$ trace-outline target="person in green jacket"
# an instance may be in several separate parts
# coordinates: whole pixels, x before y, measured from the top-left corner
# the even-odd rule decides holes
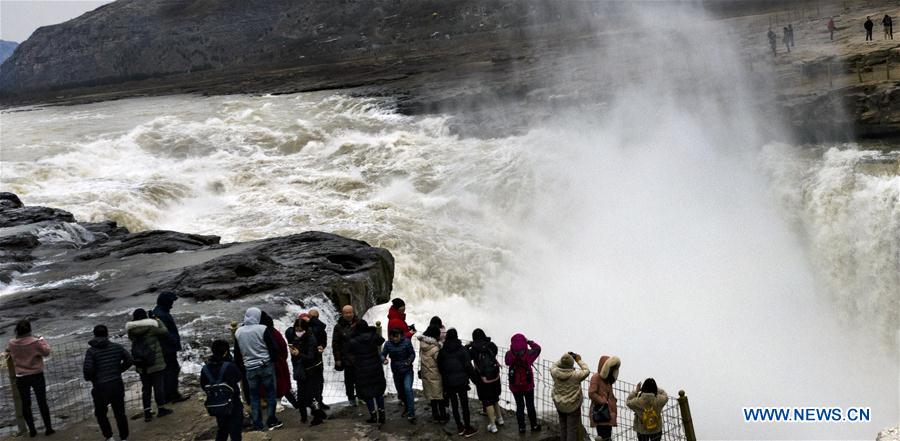
[[[658,441],[662,440],[663,423],[662,419],[663,409],[669,400],[665,390],[658,388],[654,378],[647,378],[646,380],[637,384],[635,390],[630,393],[626,402],[627,407],[636,413],[633,426],[639,441]]]
[[[581,425],[581,410],[583,399],[582,382],[590,375],[590,371],[586,363],[582,361],[581,356],[572,352],[564,354],[560,360],[552,365],[550,371],[553,382],[552,398],[559,414],[560,428],[560,441],[577,441]]]
[[[164,389],[164,372],[166,364],[159,340],[169,338],[168,330],[162,322],[156,319],[149,318],[146,310],[138,308],[133,313],[133,321],[126,322],[126,331],[132,343],[132,356],[134,360],[135,368],[139,375],[142,385],[142,400],[145,422],[152,422],[153,415],[151,405],[151,398],[155,398],[157,406],[156,417],[162,417],[172,413],[172,411],[164,407],[166,400]]]

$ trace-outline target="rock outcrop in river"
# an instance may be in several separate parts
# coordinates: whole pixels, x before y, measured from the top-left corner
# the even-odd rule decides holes
[[[219,237],[167,231],[148,231],[132,233],[113,222],[78,223],[70,213],[55,208],[26,206],[13,193],[0,193],[0,334],[7,332],[15,321],[23,317],[36,318],[44,329],[52,322],[56,332],[66,332],[66,319],[77,316],[104,315],[110,311],[126,311],[133,307],[153,304],[158,293],[168,290],[198,302],[260,298],[269,303],[302,304],[310,298],[323,295],[335,305],[352,304],[363,314],[370,306],[388,301],[392,288],[394,261],[389,251],[371,246],[365,242],[322,232],[309,232],[242,243],[220,244]],[[246,305],[228,309],[226,301],[215,308],[226,317],[236,315],[230,309],[242,310]]]

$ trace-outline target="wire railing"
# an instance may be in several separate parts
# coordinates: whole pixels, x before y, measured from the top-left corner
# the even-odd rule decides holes
[[[93,417],[93,405],[90,392],[91,385],[82,378],[83,359],[88,348],[87,342],[68,342],[54,345],[51,341],[52,355],[45,358],[45,374],[49,407],[54,425],[61,426]],[[550,374],[551,360],[540,358],[534,363],[535,407],[539,419],[545,423],[558,424],[559,417],[552,398],[553,380]],[[613,440],[638,440],[633,428],[634,413],[625,405],[628,394],[635,389],[635,384],[619,380],[612,386],[618,402],[617,426],[613,431]],[[347,400],[343,373],[335,370],[330,346],[323,354],[324,380],[323,400],[327,403],[337,403]],[[687,440],[680,408],[677,398],[671,395],[662,412],[663,441]],[[124,373],[126,411],[130,414],[140,412],[142,408],[140,379],[133,368]],[[501,375],[502,389],[500,400],[501,407],[508,412],[506,417],[510,421],[514,420],[515,400],[509,388],[506,375]],[[14,399],[10,380],[7,375],[0,375],[0,408],[14,410]],[[583,393],[582,420],[586,433],[594,435],[590,423],[590,402],[588,396],[589,377],[582,384]],[[0,434],[15,432],[17,426],[16,417],[13,412],[3,412],[0,416]],[[185,363],[194,363],[205,358],[208,351],[205,346],[182,352]],[[388,394],[396,394],[390,367],[384,366]],[[414,389],[422,390],[422,383],[418,376],[414,375]],[[498,347],[498,361],[503,364],[502,358],[508,348]],[[130,349],[130,342],[126,339],[112,339],[116,342]],[[39,425],[41,421],[37,414],[36,402],[31,407],[36,416],[35,423]],[[418,340],[414,338],[413,343],[417,355],[416,372],[418,371]],[[470,399],[478,400],[474,385],[469,392]],[[425,404],[421,401],[416,406],[421,409]],[[478,415],[473,415],[473,424],[477,422]],[[184,372],[183,376],[195,375]]]

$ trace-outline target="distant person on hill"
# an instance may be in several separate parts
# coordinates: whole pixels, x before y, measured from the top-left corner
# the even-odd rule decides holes
[[[133,320],[126,323],[125,329],[132,344],[131,352],[135,367],[140,377],[142,388],[142,400],[144,419],[145,423],[153,420],[152,406],[152,398],[155,398],[157,406],[157,417],[163,417],[173,412],[163,406],[166,404],[163,374],[166,366],[160,341],[168,338],[168,332],[160,320],[148,318],[146,310],[139,308],[133,312]]]
[[[405,302],[399,298],[392,299],[392,305],[388,312],[388,330],[398,328],[402,330],[406,339],[411,339],[416,332],[414,326],[412,328],[406,323]]]
[[[243,407],[240,397],[241,372],[233,362],[229,352],[229,343],[224,340],[216,340],[211,344],[212,356],[201,370],[200,381],[201,388],[210,396],[215,389],[221,389],[221,385],[227,385],[231,390],[231,405],[230,409],[223,410],[221,415],[216,415],[217,429],[215,441],[225,441],[230,437],[231,441],[241,441],[243,424]]]
[[[381,354],[386,365],[390,360],[390,365],[398,398],[404,404],[405,409],[401,416],[407,417],[410,423],[416,423],[413,387],[413,374],[415,357],[415,351],[409,339],[403,335],[403,331],[398,328],[389,329],[389,340],[384,345]]]
[[[789,31],[787,27],[783,27],[783,35],[782,42],[785,44],[787,52],[789,53],[791,52],[790,45],[790,35]]]
[[[90,347],[85,354],[83,366],[83,373],[85,380],[90,381],[93,386],[91,391],[94,407],[94,414],[104,438],[111,439],[113,432],[107,414],[108,409],[111,404],[115,418],[120,439],[126,441],[129,435],[128,418],[125,412],[125,389],[121,374],[130,368],[133,363],[131,355],[121,345],[108,341],[108,328],[103,325],[97,325],[93,330],[94,337],[89,343]]]
[[[419,343],[419,354],[420,364],[419,377],[422,382],[423,395],[430,401],[433,422],[444,424],[449,421],[449,417],[440,373],[437,362],[437,357],[442,345],[441,337],[444,333],[443,328],[440,324],[440,318],[436,324],[435,317],[431,320],[432,325],[427,328],[422,335],[417,336]]]
[[[769,43],[773,56],[777,55],[776,42],[776,35],[770,27],[767,33],[767,36]]]
[[[357,406],[356,382],[357,376],[353,355],[350,351],[349,341],[354,332],[357,327],[367,328],[368,324],[364,321],[356,316],[353,306],[349,305],[344,305],[341,310],[341,316],[333,330],[332,345],[335,370],[344,372],[344,380],[346,393],[350,406]]]
[[[553,391],[552,396],[559,415],[560,427],[560,441],[577,441],[579,430],[581,426],[581,410],[583,398],[582,383],[591,373],[587,365],[578,354],[570,352],[562,355],[561,359],[552,365],[550,372],[553,382]]]
[[[794,30],[792,26],[792,24],[788,24],[788,27],[787,27],[789,39],[790,47],[794,47],[795,46],[794,37]]]
[[[456,330],[452,328],[447,331],[445,342],[438,355],[437,363],[442,377],[442,382],[445,394],[449,398],[454,419],[457,426],[457,434],[468,438],[473,436],[479,431],[471,426],[470,412],[468,402],[469,381],[475,373],[468,353],[463,347]]]
[[[830,18],[827,25],[828,30],[830,33],[830,40],[833,41],[834,33],[836,29],[835,25],[834,20],[833,18]]]
[[[170,292],[162,292],[157,299],[157,304],[152,312],[152,316],[159,319],[165,326],[169,333],[169,338],[161,341],[163,355],[166,365],[164,372],[164,387],[166,398],[166,402],[179,402],[188,399],[178,392],[180,367],[177,355],[182,349],[181,341],[178,328],[171,313],[171,310],[177,298],[177,294]]]
[[[386,389],[386,381],[380,353],[381,346],[385,341],[383,337],[377,333],[377,328],[363,324],[355,326],[349,340],[349,354],[353,360],[356,372],[356,395],[365,402],[371,417],[365,422],[385,424],[384,394]]]
[[[866,41],[871,41],[873,40],[872,33],[874,24],[873,23],[870,17],[867,16],[867,20],[864,23],[864,27],[866,31]]]
[[[633,428],[637,435],[638,441],[660,441],[662,437],[663,423],[662,419],[663,409],[668,401],[668,396],[663,389],[658,388],[653,378],[647,378],[646,380],[637,384],[635,390],[630,393],[626,402],[627,407],[635,413]]]
[[[50,435],[55,432],[52,427],[50,413],[46,396],[46,383],[44,373],[44,358],[50,355],[51,349],[44,337],[33,337],[30,321],[23,319],[18,322],[15,327],[15,338],[11,339],[7,347],[6,352],[15,365],[16,385],[21,398],[23,417],[28,428],[30,437],[36,436],[37,432],[35,428],[34,419],[31,407],[31,391],[34,390],[34,394],[45,428],[45,435]]]
[[[515,334],[511,339],[510,348],[505,355],[505,363],[509,368],[509,389],[513,394],[516,404],[516,414],[519,432],[524,434],[526,429],[525,420],[525,413],[526,407],[532,432],[541,432],[541,426],[538,422],[534,404],[534,391],[535,387],[533,367],[532,366],[541,353],[541,348],[536,342],[529,340],[522,334]]]
[[[612,436],[612,428],[617,426],[617,413],[616,398],[612,386],[616,380],[621,363],[618,357],[605,355],[600,358],[598,365],[598,372],[592,375],[588,391],[591,404],[591,426],[595,427],[600,440],[609,441]]]
[[[893,39],[892,30],[892,19],[890,15],[885,14],[882,21],[884,32],[884,39]]]
[[[492,433],[497,433],[498,427],[504,425],[504,421],[499,403],[501,392],[501,366],[497,360],[498,348],[485,333],[481,328],[473,330],[472,341],[466,347],[475,369],[473,381],[476,386],[477,395],[488,418],[487,430]]]

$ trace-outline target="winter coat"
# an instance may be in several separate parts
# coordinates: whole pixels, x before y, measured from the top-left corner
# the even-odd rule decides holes
[[[408,326],[406,322],[406,314],[401,312],[395,308],[391,307],[388,312],[388,325],[387,329],[389,333],[393,329],[400,329],[403,333],[404,336],[408,339],[412,338],[413,334]]]
[[[593,407],[599,404],[607,403],[609,408],[611,418],[609,422],[603,423],[595,423],[591,417],[591,427],[602,426],[617,426],[617,415],[616,398],[611,384],[606,381],[609,377],[610,372],[620,365],[620,361],[618,357],[605,355],[600,358],[598,365],[598,372],[594,374],[591,378],[589,389],[589,397],[591,401],[591,412],[593,412]]]
[[[328,347],[327,346],[327,336],[326,325],[322,322],[316,317],[311,317],[309,320],[310,329],[314,334],[318,345],[324,348]]]
[[[276,384],[276,396],[280,398],[284,397],[291,389],[291,374],[287,362],[289,355],[287,343],[285,339],[280,332],[273,328],[269,328],[275,345],[275,352],[271,354],[274,368]],[[264,392],[264,388],[260,388],[260,393]],[[263,398],[265,395],[261,395]]]
[[[431,337],[419,334],[418,339],[420,343],[419,355],[420,365],[419,378],[421,379],[423,391],[425,398],[429,400],[444,400],[443,391],[442,380],[437,361],[437,357],[441,347],[441,343]]]
[[[562,368],[557,361],[551,366],[550,373],[554,381],[553,388],[552,397],[558,411],[562,413],[570,413],[580,409],[583,402],[582,383],[590,374],[588,366],[581,360],[577,360],[578,368]]]
[[[663,424],[662,418],[663,414],[662,410],[668,402],[668,396],[662,388],[657,388],[657,394],[643,393],[637,390],[630,393],[626,401],[627,407],[635,412],[633,427],[638,434],[647,435],[654,434],[662,432]],[[649,406],[656,410],[659,417],[659,427],[655,430],[651,431],[644,428],[641,417],[644,409]]]
[[[542,348],[535,342],[527,340],[525,336],[521,334],[515,334],[511,339],[511,344],[510,348],[505,355],[505,364],[510,367],[510,374],[509,388],[513,393],[526,392],[534,390],[534,384],[533,364],[539,356]]]
[[[415,359],[415,351],[409,339],[403,337],[396,345],[393,341],[389,340],[384,344],[381,355],[390,358],[390,364],[392,371],[395,375],[401,375],[412,372]]]
[[[341,363],[341,367],[354,365],[353,357],[349,350],[349,343],[354,331],[356,327],[368,327],[366,321],[354,316],[350,322],[341,317],[338,321],[333,331],[332,344],[332,351],[336,366]]]
[[[352,357],[356,371],[356,385],[358,397],[365,400],[385,395],[386,383],[379,348],[386,341],[376,331],[375,327],[357,327],[350,338],[348,354]]]
[[[466,347],[469,356],[472,361],[474,370],[472,380],[475,385],[478,398],[483,404],[488,405],[498,403],[501,392],[500,369],[499,363],[497,363],[497,374],[496,381],[489,382],[485,382],[483,373],[479,371],[479,355],[483,353],[497,361],[498,349],[488,336],[485,340],[479,340],[469,343]]]
[[[15,365],[15,372],[16,376],[20,376],[36,374],[43,372],[44,368],[44,363],[43,358],[50,355],[51,349],[46,340],[28,335],[23,337],[11,339],[6,350],[10,355]]]
[[[154,352],[154,361],[153,365],[146,368],[136,368],[136,371],[141,374],[149,374],[165,370],[166,365],[160,341],[168,338],[169,334],[162,322],[158,320],[148,319],[127,322],[125,328],[128,336],[132,343],[132,348],[136,341],[143,339],[148,347]]]
[[[164,292],[159,295],[157,299],[157,305],[152,312],[152,316],[159,319],[165,326],[169,333],[169,339],[161,341],[162,349],[165,353],[170,353],[177,352],[182,350],[181,340],[178,329],[173,317],[170,312],[177,297],[174,293],[168,292]]]
[[[873,29],[874,25],[874,23],[869,19],[867,19],[864,23],[864,27],[867,31],[871,31]]]
[[[465,391],[469,390],[469,381],[475,373],[468,353],[458,339],[454,339],[445,341],[443,346],[438,353],[437,362],[442,379],[442,385],[445,392],[452,392]]]
[[[122,380],[121,374],[131,367],[133,363],[131,355],[119,344],[110,342],[107,337],[96,337],[89,341],[89,348],[84,358],[83,368],[83,372],[85,380],[92,382],[94,385]]]
[[[288,328],[285,332],[289,344],[295,347],[298,351],[297,356],[291,355],[294,372],[294,379],[298,381],[303,381],[308,373],[316,369],[323,370],[322,363],[322,354],[318,352],[317,348],[319,345],[315,336],[310,330],[298,335],[294,328]]]
[[[260,324],[261,311],[256,307],[248,309],[245,315],[243,324],[235,333],[235,361],[243,371],[264,367],[272,363],[274,358],[273,354],[278,354],[278,348],[274,335],[274,329]]]

